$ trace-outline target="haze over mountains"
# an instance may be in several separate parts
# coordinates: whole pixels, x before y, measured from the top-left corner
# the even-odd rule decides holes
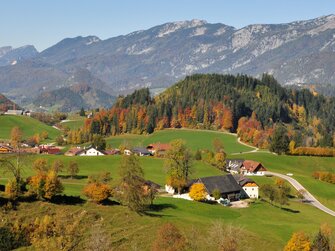
[[[193,73],[241,73],[259,76],[264,72],[271,73],[283,84],[311,83],[316,84],[335,83],[335,14],[305,21],[299,21],[286,24],[261,24],[251,25],[238,29],[222,24],[211,24],[201,20],[183,21],[163,24],[144,31],[137,31],[127,35],[102,40],[95,36],[67,38],[53,46],[39,53],[32,46],[26,47],[30,50],[9,49],[5,47],[0,48],[0,92],[7,94],[21,104],[38,103],[37,97],[43,93],[79,84],[85,84],[94,90],[98,89],[112,96],[122,93],[128,93],[135,89],[142,87],[157,88],[164,88]]]

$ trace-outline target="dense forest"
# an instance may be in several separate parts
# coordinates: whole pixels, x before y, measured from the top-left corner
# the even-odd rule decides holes
[[[241,139],[263,148],[269,147],[274,130],[279,125],[284,125],[290,140],[294,142],[294,147],[313,147],[317,146],[330,147],[334,146],[335,118],[335,98],[330,98],[315,94],[307,90],[289,90],[280,86],[272,76],[265,74],[259,79],[243,75],[196,74],[185,78],[156,97],[152,97],[148,89],[141,89],[125,97],[121,96],[110,110],[102,110],[96,113],[93,118],[86,121],[84,130],[86,133],[106,135],[115,135],[123,133],[151,133],[155,130],[160,130],[166,128],[182,128],[180,127],[216,130],[227,130],[233,132],[237,132]]]

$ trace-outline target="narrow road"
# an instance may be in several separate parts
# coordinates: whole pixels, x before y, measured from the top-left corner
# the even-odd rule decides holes
[[[304,196],[305,201],[310,204],[319,209],[333,216],[335,216],[335,211],[332,210],[328,208],[322,204],[309,192],[301,185],[298,181],[291,177],[286,175],[268,171],[266,171],[265,174],[267,175],[271,175],[279,177],[286,180],[287,181],[297,190],[303,190],[305,191]]]

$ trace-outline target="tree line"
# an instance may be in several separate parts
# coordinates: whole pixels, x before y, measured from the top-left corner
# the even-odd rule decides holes
[[[81,133],[107,135],[116,135],[124,133],[134,133],[138,134],[149,133],[166,128],[182,128],[180,127],[216,130],[224,130],[238,133],[243,140],[262,148],[266,148],[270,146],[275,127],[282,124],[287,129],[290,140],[294,140],[297,147],[333,147],[335,139],[335,98],[328,98],[321,95],[313,95],[309,90],[289,90],[281,87],[273,77],[265,74],[259,79],[243,75],[196,74],[185,78],[156,97],[152,97],[147,88],[136,91],[129,95],[119,97],[114,106],[108,110],[101,110],[95,113],[92,119],[87,119]]]

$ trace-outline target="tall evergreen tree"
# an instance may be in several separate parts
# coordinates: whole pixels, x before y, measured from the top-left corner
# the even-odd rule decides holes
[[[148,198],[144,192],[144,173],[139,161],[138,157],[134,155],[127,156],[123,155],[119,169],[120,179],[120,195],[122,203],[127,206],[131,210],[137,212],[141,212],[145,210],[146,207],[149,203]]]

